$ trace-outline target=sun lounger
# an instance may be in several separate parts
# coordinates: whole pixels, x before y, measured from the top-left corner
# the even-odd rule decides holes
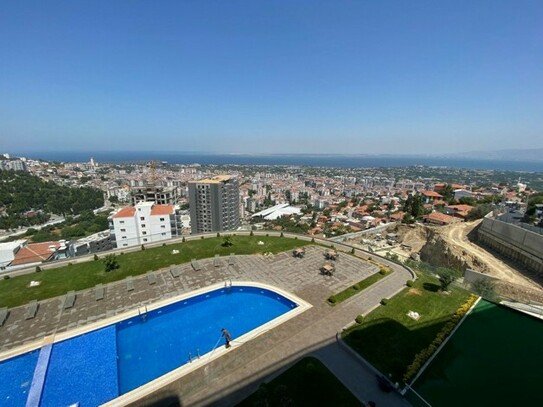
[[[192,259],[191,264],[194,270],[197,271],[201,270],[201,267],[199,263],[196,259]]]
[[[38,309],[38,304],[37,300],[32,300],[28,305],[26,309],[25,316],[25,318],[26,320],[31,319],[35,317]]]
[[[235,254],[233,253],[231,253],[228,260],[228,265],[232,266],[235,265]]]
[[[219,254],[215,254],[214,263],[214,267],[220,267],[221,265],[220,256]]]
[[[95,299],[96,301],[104,299],[105,290],[102,284],[98,284],[95,288]]]
[[[126,279],[126,283],[127,291],[133,291],[134,289],[134,283],[133,278],[132,276],[128,276]]]
[[[152,285],[156,284],[157,280],[156,278],[156,274],[153,272],[149,272],[148,274],[147,272],[147,276],[148,282],[151,286]]]
[[[74,291],[69,291],[65,297],[64,302],[63,308],[66,309],[72,308],[74,305],[76,297],[76,295]]]
[[[180,276],[180,270],[176,267],[174,267],[170,269],[170,272],[173,278],[181,277]]]
[[[4,307],[0,309],[0,327],[3,326],[7,318],[8,313],[8,309],[5,307]]]

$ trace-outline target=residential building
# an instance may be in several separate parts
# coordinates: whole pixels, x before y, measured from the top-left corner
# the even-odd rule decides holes
[[[189,182],[189,199],[191,219],[191,228],[192,234],[210,232],[216,232],[228,230],[234,230],[238,228],[240,224],[240,202],[239,183],[237,178],[227,175],[219,175],[211,178]]]
[[[127,247],[155,242],[170,239],[174,237],[181,236],[182,225],[180,219],[179,208],[172,205],[159,205],[152,202],[140,202],[136,206],[126,207],[121,209],[109,218],[110,224],[110,231],[117,248]]]

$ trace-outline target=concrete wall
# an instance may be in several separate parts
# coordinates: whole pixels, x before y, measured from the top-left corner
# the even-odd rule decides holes
[[[335,237],[328,238],[327,240],[335,242],[345,242],[345,241],[365,236],[372,235],[386,231],[388,228],[392,228],[396,226],[396,222],[390,222],[390,223],[378,226],[377,227],[364,230],[357,232],[350,233],[342,235]]]
[[[494,277],[490,276],[486,274],[480,273],[468,268],[464,270],[464,283],[474,283],[475,281],[483,279],[484,280],[489,280],[498,282],[500,280]]]
[[[489,217],[485,217],[477,232],[477,240],[482,244],[496,251],[509,258],[519,262],[529,269],[539,273],[543,274],[543,235],[538,234],[522,228],[518,226],[495,219]]]

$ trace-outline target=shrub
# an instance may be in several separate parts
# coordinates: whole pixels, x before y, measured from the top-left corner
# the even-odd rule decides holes
[[[359,290],[360,287],[359,284],[356,284],[351,287],[355,290]]]
[[[233,245],[233,243],[230,236],[225,236],[221,245],[224,247],[229,247]]]
[[[93,257],[94,261],[98,261],[99,259],[98,255],[96,254],[95,253]]]
[[[266,233],[266,237],[269,237],[269,233]]]
[[[10,277],[10,275],[4,275],[3,278],[5,280],[9,279]]]
[[[120,252],[120,255],[124,255],[124,252]]]
[[[115,255],[114,254],[110,254],[105,256],[104,261],[104,268],[105,272],[109,272],[119,268],[120,267],[117,260]]]
[[[354,256],[355,252],[355,248],[353,247],[351,250],[351,254],[353,254]]]
[[[389,301],[389,299],[385,298],[383,298],[380,302],[381,305],[387,305]]]
[[[185,243],[186,239],[183,235],[182,240],[183,243],[184,241]]]
[[[254,234],[253,230],[251,230],[249,235],[252,236],[254,236]]]
[[[332,303],[330,304],[335,304],[337,302],[337,298],[333,295],[328,298],[328,302]]]
[[[37,272],[41,272],[42,270],[40,266],[36,266],[35,271]]]
[[[296,236],[295,235],[294,240],[298,240],[298,237]]]
[[[162,246],[165,247],[166,245],[166,243],[163,243]]]
[[[216,237],[220,237],[221,236],[219,231],[218,233],[217,231]]]
[[[284,235],[282,231],[280,234],[280,237],[284,237]]]
[[[314,236],[311,240],[312,243],[315,243],[315,239]]]
[[[199,237],[203,240],[204,238],[204,236]]]
[[[145,247],[142,243],[141,248],[141,250],[144,251],[145,249]]]
[[[359,314],[355,319],[355,321],[359,324],[361,324],[363,322],[364,318],[365,317],[361,314]]]
[[[388,269],[382,266],[381,265],[379,272],[382,275],[386,275],[388,273]]]
[[[414,281],[412,280],[408,280],[406,283],[407,286],[409,287],[413,287],[414,285]]]
[[[416,355],[412,363],[408,366],[403,378],[404,382],[407,383],[415,376],[420,369],[439,347],[443,342],[451,333],[454,329],[459,321],[468,311],[472,307],[478,297],[472,294],[466,302],[459,307],[450,319],[442,328],[428,347],[424,349]]]

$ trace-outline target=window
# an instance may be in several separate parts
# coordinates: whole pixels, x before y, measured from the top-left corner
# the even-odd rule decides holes
[[[144,228],[147,226],[144,224],[142,224],[141,227]]]
[[[127,236],[122,236],[122,239],[127,239]]]
[[[165,236],[166,236],[166,233],[163,233],[160,235]]]
[[[128,244],[126,243],[124,243],[123,246],[124,247],[128,246]]]
[[[162,227],[164,230],[165,226],[166,225],[161,225],[161,229]]]
[[[122,228],[124,229],[120,229],[121,232],[126,232],[126,229]]]
[[[124,220],[122,220],[118,222],[121,224],[124,224]]]
[[[147,238],[143,238],[143,241],[146,242],[149,240]]]
[[[142,235],[146,235],[147,233],[148,232],[144,231],[143,230]]]
[[[160,218],[160,221],[164,221],[166,219],[164,218]]]
[[[141,222],[142,221],[145,221],[145,217],[140,217]]]

